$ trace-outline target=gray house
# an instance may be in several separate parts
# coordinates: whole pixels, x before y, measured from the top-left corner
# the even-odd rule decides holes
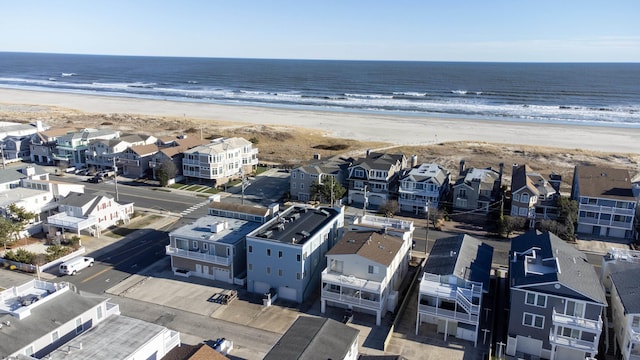
[[[536,232],[527,233],[512,239],[509,262],[510,305],[508,335],[506,353],[512,356],[534,356],[552,360],[577,359],[596,356],[602,328],[602,314],[607,304],[604,289],[592,265],[588,263],[585,255],[552,233]]]
[[[436,325],[438,333],[443,333],[445,342],[449,335],[473,342],[476,346],[480,329],[480,312],[482,308],[483,295],[489,291],[493,252],[493,248],[468,235],[461,235],[453,237],[440,239],[436,241],[426,262],[423,275],[420,282],[416,323],[416,335],[418,335],[420,325],[424,322]]]
[[[465,168],[465,163],[463,159],[460,163],[460,173],[453,187],[453,209],[457,211],[473,211],[484,214],[488,213],[491,205],[498,200],[502,178],[502,173],[503,165],[500,163],[500,171],[496,171],[490,168],[485,169],[475,168]]]
[[[556,219],[558,211],[556,204],[557,200],[560,195],[559,181],[562,178],[558,175],[552,174],[553,180],[549,181],[542,175],[532,171],[525,165],[520,165],[514,164],[512,168],[511,197],[512,196],[510,216],[526,217],[531,223],[530,227],[533,228],[533,222],[539,219]]]
[[[344,224],[344,208],[334,208],[324,207],[316,208],[305,206],[292,206],[247,235],[246,239],[247,247],[247,288],[249,292],[264,294],[271,292],[276,292],[278,297],[300,303],[304,301],[312,292],[318,289],[322,271],[326,266],[326,252],[342,237]]]
[[[396,199],[398,194],[399,178],[403,170],[408,168],[408,162],[406,156],[400,153],[396,154],[391,154],[372,152],[367,151],[366,157],[358,159],[348,170],[348,204],[354,203],[374,206],[378,207],[390,200]]]
[[[313,184],[322,184],[325,178],[329,176],[333,177],[334,181],[341,184],[346,187],[346,180],[347,168],[351,163],[351,159],[344,159],[340,157],[335,157],[321,161],[319,155],[316,155],[313,161],[307,165],[300,166],[291,171],[290,180],[290,191],[291,199],[297,200],[302,202],[306,202],[312,200],[311,192]]]

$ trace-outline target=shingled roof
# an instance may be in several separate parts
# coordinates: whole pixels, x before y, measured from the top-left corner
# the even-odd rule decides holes
[[[403,240],[398,237],[375,231],[348,231],[334,247],[330,249],[327,255],[337,255],[356,254],[377,263],[385,266],[389,266],[402,246]]]
[[[632,189],[631,180],[628,170],[624,169],[620,169],[598,166],[576,166],[574,170],[574,183],[577,182],[580,196],[599,198],[609,198],[630,201],[634,200]]]

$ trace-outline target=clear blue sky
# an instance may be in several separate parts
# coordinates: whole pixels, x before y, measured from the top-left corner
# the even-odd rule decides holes
[[[197,1],[193,0],[121,0],[101,1],[79,0],[1,0],[0,5],[0,51],[137,55],[262,58],[463,61],[640,62],[640,0],[465,0],[364,1],[346,0],[298,1],[258,0]]]

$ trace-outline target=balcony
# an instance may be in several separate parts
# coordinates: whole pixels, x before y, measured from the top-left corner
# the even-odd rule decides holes
[[[579,204],[579,211],[587,211],[599,213],[608,213],[613,214],[628,215],[632,216],[635,215],[635,209],[621,208],[593,205],[583,204]]]
[[[177,248],[167,245],[166,248],[166,255],[175,256],[194,260],[198,260],[206,262],[213,264],[224,266],[230,266],[232,262],[232,259],[228,257],[223,257],[200,252],[196,251],[191,251]]]
[[[597,353],[598,347],[597,341],[589,341],[577,339],[560,335],[554,334],[552,329],[549,336],[549,340],[552,345],[568,347],[578,350],[584,351],[590,353]],[[598,339],[598,337],[595,338]]]
[[[341,286],[358,290],[366,290],[364,291],[380,294],[383,292],[382,283],[376,281],[358,278],[354,276],[350,276],[335,272],[327,270],[326,267],[322,273],[322,282],[325,283],[340,285]]]
[[[459,321],[470,324],[475,325],[479,322],[478,314],[471,314],[459,311],[450,310],[438,307],[431,306],[423,304],[418,304],[418,312],[421,314],[434,316],[438,318],[444,318],[452,320]]]
[[[323,300],[327,300],[349,305],[353,305],[374,310],[379,310],[382,308],[384,301],[384,296],[380,297],[380,301],[372,300],[367,299],[362,297],[363,293],[359,291],[356,291],[351,295],[330,290],[325,287],[322,291],[321,296]]]
[[[557,313],[554,308],[552,318],[553,326],[555,327],[560,326],[564,327],[568,327],[595,334],[599,334],[602,330],[602,320],[600,315],[597,320],[582,318],[584,317],[578,317]]]

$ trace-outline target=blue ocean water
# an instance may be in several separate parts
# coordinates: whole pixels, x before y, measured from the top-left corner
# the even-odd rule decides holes
[[[498,63],[413,62],[240,59],[111,56],[18,53],[0,53],[0,87],[200,102],[341,111],[463,117],[495,120],[552,122],[595,125],[640,127],[640,64],[595,63]]]

